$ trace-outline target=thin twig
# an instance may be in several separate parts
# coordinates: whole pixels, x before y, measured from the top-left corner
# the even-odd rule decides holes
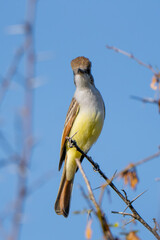
[[[145,191],[143,192],[136,197],[131,201],[130,202],[131,204],[141,196],[147,191]],[[123,212],[125,212],[129,206],[127,206],[124,210]],[[125,195],[125,196],[128,201],[128,198],[125,192]],[[126,192],[124,190],[122,191]]]
[[[155,104],[158,105],[159,112],[160,114],[160,98],[156,99],[150,98],[144,98],[136,96],[131,96],[131,98],[142,102],[145,103]]]
[[[120,214],[124,216],[132,216],[130,217],[134,218],[134,215],[130,213],[120,212],[116,211],[112,211],[113,214]]]
[[[124,224],[124,226],[125,226],[133,222],[135,222],[135,219],[133,217],[132,219]]]
[[[123,217],[128,216],[132,217],[132,219],[128,222],[122,225],[125,225],[123,226],[127,225],[132,222],[135,221],[134,215],[129,213],[121,212],[116,211],[112,211],[113,214],[119,214],[123,216]]]
[[[156,238],[160,240],[160,237],[156,231],[152,228],[147,223],[139,214],[132,205],[130,201],[122,194],[112,182],[109,182],[109,178],[106,176],[100,168],[99,165],[92,160],[91,157],[90,157],[79,148],[76,142],[77,141],[72,140],[71,138],[67,138],[70,143],[74,147],[89,161],[97,172],[108,182],[110,186],[118,195],[126,204],[129,207],[133,214],[135,219],[137,220],[147,228]]]
[[[76,162],[79,169],[84,179],[88,189],[91,201],[92,201],[96,209],[96,214],[100,222],[104,235],[105,239],[108,240],[114,240],[114,239],[109,228],[109,226],[107,222],[103,212],[101,210],[97,202],[96,201],[93,193],[89,182],[86,176],[79,160],[80,159],[76,159]]]
[[[87,202],[88,205],[91,210],[92,211],[93,211],[96,216],[96,212],[94,208],[91,203],[91,201],[89,201],[89,197],[85,192],[82,186],[80,185],[79,187],[82,194],[82,195]]]
[[[158,231],[158,224],[155,218],[153,218],[154,226],[153,230],[154,229],[156,231]]]
[[[120,53],[134,60],[135,61],[139,64],[152,71],[155,75],[158,74],[152,66],[153,65],[147,64],[143,62],[137,58],[132,54],[129,53],[125,51],[120,49],[113,46],[106,45],[106,48],[110,50],[114,50],[115,52]]]
[[[102,201],[104,193],[104,192],[106,188],[109,184],[111,182],[114,180],[116,173],[115,171],[115,173],[110,180],[111,181],[104,184],[99,188],[101,188],[101,192],[99,198],[99,206],[101,206]]]
[[[118,53],[120,53],[132,59],[138,63],[140,65],[150,70],[154,75],[152,79],[151,88],[158,91],[157,93],[158,93],[157,99],[147,98],[143,98],[134,96],[131,98],[137,99],[135,100],[139,100],[145,103],[150,103],[159,105],[158,106],[159,112],[160,114],[160,72],[156,71],[152,66],[153,65],[147,64],[145,63],[140,60],[134,56],[134,55],[127,52],[118,48],[115,48],[117,47],[107,45],[106,48],[114,51]],[[155,87],[156,82],[158,85],[158,87]]]
[[[77,159],[76,158],[76,162],[79,169],[84,179],[87,186],[89,192],[90,198],[91,199],[93,203],[97,210],[98,208],[99,210],[99,206],[95,199],[94,195],[91,188],[90,184],[84,172],[84,170],[83,170],[79,160]]]
[[[131,96],[131,98],[136,100],[141,101],[145,103],[158,104],[159,104],[159,100],[158,100],[151,98],[144,98],[136,96]]]
[[[115,177],[117,177],[123,175],[123,173],[132,169],[140,165],[156,158],[160,156],[160,151],[157,152],[145,158],[140,160],[135,163],[130,164],[125,168],[119,172],[117,173]]]

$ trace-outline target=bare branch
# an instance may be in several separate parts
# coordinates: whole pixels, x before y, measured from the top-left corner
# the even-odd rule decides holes
[[[139,100],[145,103],[150,103],[159,105],[158,106],[159,112],[160,114],[160,72],[156,71],[152,66],[153,65],[147,64],[145,63],[140,60],[134,56],[134,55],[113,46],[106,45],[106,48],[114,51],[118,53],[120,53],[132,59],[138,63],[140,65],[148,69],[154,74],[152,78],[152,81],[150,85],[152,89],[157,90],[158,94],[158,95],[157,99],[147,98],[143,98],[135,96],[132,96],[133,99]],[[156,86],[157,85],[159,86]]]
[[[133,214],[135,219],[137,220],[147,228],[156,238],[160,240],[160,237],[156,231],[150,227],[147,223],[139,214],[132,205],[130,201],[122,194],[112,182],[109,182],[109,178],[106,176],[100,168],[98,164],[94,162],[91,158],[80,149],[77,144],[76,141],[72,140],[71,138],[67,138],[71,145],[77,149],[77,151],[79,151],[92,165],[97,172],[108,182],[110,186],[118,195],[126,204],[129,207]]]
[[[133,217],[132,219],[124,224],[125,226],[133,222],[135,222],[135,219]]]
[[[54,170],[50,170],[48,171],[32,183],[30,185],[26,190],[27,190],[25,193],[25,197],[27,198],[40,188],[44,186],[44,185],[49,182],[48,181],[52,179],[54,174]],[[4,207],[2,212],[0,212],[0,228],[2,228],[2,224],[4,220],[12,214],[17,206],[17,197],[15,200],[7,203],[5,207]]]
[[[89,201],[89,197],[85,192],[82,186],[78,186],[80,187],[80,192],[81,190],[82,195],[87,202],[88,205],[91,210],[92,211],[93,211],[96,216],[96,212],[94,208],[91,203],[91,201]]]
[[[18,164],[20,159],[18,155],[12,155],[7,158],[4,158],[0,159],[0,168],[6,167],[7,166],[11,164]]]
[[[40,177],[34,182],[32,183],[30,187],[28,187],[27,196],[33,193],[45,184],[49,182],[48,181],[52,179],[54,175],[54,170],[50,170],[48,171]]]
[[[113,214],[120,214],[124,216],[132,216],[130,217],[134,218],[134,215],[129,213],[121,212],[116,211],[112,211]]]
[[[157,152],[145,158],[140,160],[135,163],[132,163],[128,165],[125,169],[120,171],[120,172],[117,173],[115,177],[117,177],[123,175],[123,173],[132,169],[140,165],[156,158],[160,156],[160,151]]]
[[[10,67],[9,67],[5,77],[3,78],[0,88],[0,104],[2,103],[2,99],[3,100],[6,93],[10,85],[12,79],[16,73],[17,71],[18,66],[22,57],[27,49],[29,45],[28,41],[25,41],[16,51],[12,61]]]
[[[154,231],[158,231],[159,229],[159,224],[157,222],[155,218],[153,218],[154,225],[154,229],[153,227]]]
[[[36,9],[37,0],[28,0],[27,2],[28,6],[27,11],[27,17],[25,25],[26,26],[25,45],[27,42],[27,48],[22,48],[23,49],[18,56],[16,60],[19,61],[19,55],[20,57],[25,49],[26,57],[26,62],[25,66],[26,66],[25,89],[24,102],[25,102],[23,115],[22,116],[23,125],[22,126],[23,135],[24,137],[23,148],[20,159],[20,162],[18,166],[19,170],[18,178],[17,191],[17,195],[15,203],[15,207],[13,216],[12,221],[12,226],[11,231],[8,237],[8,240],[16,240],[19,238],[22,218],[24,213],[24,208],[28,190],[27,181],[28,177],[27,173],[27,169],[30,163],[33,143],[32,131],[33,111],[33,94],[32,81],[34,77],[35,73],[35,62],[34,41],[33,32]],[[17,61],[14,65],[11,76],[15,73],[17,65]]]
[[[158,104],[159,104],[159,101],[155,99],[151,98],[144,98],[136,96],[131,96],[131,98],[137,100],[141,101],[145,103]]]
[[[131,201],[130,202],[131,204],[141,196],[147,191],[145,191],[143,192],[136,197]],[[126,200],[129,201],[126,193],[125,194]],[[129,206],[127,206],[124,210],[123,212],[125,212]],[[124,189],[123,191],[125,192]]]
[[[136,96],[131,96],[131,98],[136,100],[141,101],[144,103],[149,103],[158,105],[159,112],[160,114],[160,99],[146,98],[144,98]]]
[[[99,206],[101,206],[102,201],[104,193],[104,192],[106,188],[109,184],[110,183],[113,181],[116,175],[116,172],[115,172],[112,178],[111,179],[111,180],[104,184],[99,188],[101,188],[101,192],[99,198]]]
[[[79,169],[84,179],[88,189],[91,201],[92,201],[96,209],[96,215],[98,218],[100,222],[104,235],[105,239],[108,240],[114,240],[114,239],[109,228],[109,226],[104,215],[104,214],[100,208],[97,202],[96,201],[93,193],[89,182],[86,176],[79,160],[80,159],[76,159],[76,162]]]
[[[115,51],[115,52],[120,53],[132,59],[138,63],[139,64],[152,71],[152,73],[156,74],[154,75],[158,74],[152,66],[153,65],[147,64],[143,62],[137,58],[132,54],[129,53],[125,51],[120,49],[113,46],[106,45],[106,47],[107,49]]]

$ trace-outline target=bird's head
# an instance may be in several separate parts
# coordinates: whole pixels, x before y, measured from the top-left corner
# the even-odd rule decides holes
[[[88,58],[82,57],[77,57],[71,61],[71,65],[74,75],[74,82],[77,88],[78,87],[84,87],[90,85],[94,85],[94,80],[91,74],[91,63]]]

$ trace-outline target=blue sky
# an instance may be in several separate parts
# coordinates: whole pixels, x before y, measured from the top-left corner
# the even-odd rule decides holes
[[[94,77],[96,86],[101,91],[106,107],[106,117],[104,127],[100,137],[89,153],[101,167],[108,177],[112,176],[116,170],[119,171],[131,162],[135,162],[156,152],[160,144],[159,137],[159,115],[157,106],[141,103],[130,98],[131,95],[143,97],[155,97],[155,92],[149,87],[153,73],[125,56],[106,49],[106,44],[111,45],[132,53],[141,60],[155,67],[159,67],[160,44],[159,21],[159,12],[160,4],[159,0],[151,1],[138,0],[132,1],[111,1],[107,0],[95,1],[84,0],[78,1],[69,0],[65,1],[38,0],[35,28],[35,45],[38,56],[47,55],[43,61],[38,60],[36,66],[36,76],[40,82],[40,87],[35,89],[34,106],[34,135],[37,141],[32,158],[31,166],[28,171],[29,177],[28,184],[32,187],[32,183],[46,172],[52,169],[54,173],[52,179],[44,186],[28,197],[25,206],[24,221],[21,231],[21,239],[25,240],[40,239],[86,239],[84,234],[87,220],[87,215],[74,215],[72,211],[81,210],[88,207],[79,190],[79,184],[86,188],[81,175],[78,171],[75,179],[70,212],[68,219],[56,215],[54,211],[54,203],[57,193],[62,172],[58,172],[59,154],[61,135],[66,114],[75,89],[73,81],[73,75],[70,65],[70,61],[77,56],[87,56],[92,62],[92,73]],[[119,189],[125,188],[130,200],[142,192],[148,190],[142,197],[135,202],[135,207],[147,222],[153,226],[152,217],[160,219],[160,183],[155,181],[155,178],[160,177],[159,171],[160,167],[160,157],[143,165],[139,166],[137,170],[140,181],[135,192],[124,186],[123,182],[116,179],[115,183]],[[11,1],[5,0],[1,6],[0,37],[1,41],[0,48],[0,75],[4,77],[15,51],[23,40],[23,35],[11,35],[7,33],[7,26],[24,23],[26,6],[26,1]],[[0,118],[0,127],[13,146],[18,150],[15,140],[17,136],[15,125],[16,115],[23,106],[23,92],[24,58],[22,62],[1,107]],[[1,206],[13,199],[16,187],[16,170],[11,166],[2,169],[0,173],[0,190],[2,194],[0,201]],[[103,200],[103,208],[110,223],[120,222],[122,225],[122,217],[111,214],[112,210],[122,211],[125,207],[122,201],[110,190],[111,202],[106,193]],[[92,167],[84,160],[83,165],[93,189],[104,183],[103,179],[93,172]],[[140,238],[150,240],[155,239],[143,226],[130,224],[127,230],[138,229]],[[101,231],[95,217],[93,223],[93,239],[102,239]],[[94,191],[97,198],[100,190]],[[112,229],[116,234],[119,229]],[[4,155],[3,148],[0,153]],[[10,191],[5,192],[10,187]]]

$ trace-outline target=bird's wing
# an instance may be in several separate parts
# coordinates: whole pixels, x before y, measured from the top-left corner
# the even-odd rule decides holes
[[[65,158],[66,152],[66,136],[69,136],[70,131],[77,115],[79,111],[80,107],[79,104],[75,98],[73,98],[69,107],[66,118],[63,131],[62,135],[61,144],[60,154],[59,169],[60,171],[63,162]]]

